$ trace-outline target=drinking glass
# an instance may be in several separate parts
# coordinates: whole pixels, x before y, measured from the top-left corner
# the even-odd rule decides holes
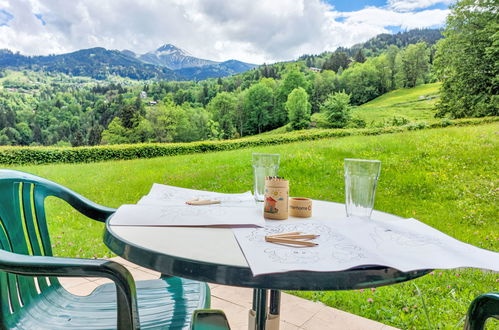
[[[373,210],[377,183],[381,167],[381,162],[378,160],[346,159],[344,161],[345,177],[345,196],[346,202],[345,204],[347,217],[358,217],[366,219],[369,219]]]
[[[255,200],[260,202],[264,201],[265,177],[268,176],[277,176],[279,167],[280,159],[280,154],[258,153],[252,153],[252,164],[254,172],[254,194]]]

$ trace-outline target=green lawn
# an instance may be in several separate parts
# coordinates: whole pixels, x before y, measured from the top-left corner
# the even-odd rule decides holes
[[[378,159],[382,161],[382,171],[377,193],[376,209],[407,217],[414,217],[456,238],[483,248],[499,251],[498,197],[499,193],[498,166],[498,124],[485,125],[426,130],[376,136],[356,136],[220,152],[148,159],[87,164],[11,167],[48,178],[67,186],[104,205],[116,207],[124,203],[135,203],[156,182],[192,188],[228,192],[243,192],[251,189],[252,173],[250,162],[252,152],[279,152],[282,158],[280,174],[290,179],[291,195],[343,202],[343,158]],[[477,270],[459,270],[441,271],[437,270],[432,274],[410,282],[371,290],[338,292],[304,292],[295,294],[311,299],[319,300],[334,307],[404,329],[452,329],[460,323],[471,300],[481,293],[499,290],[499,274]],[[103,225],[80,217],[59,203],[52,202],[50,226],[56,253],[63,256],[98,257],[110,255],[102,240]]]
[[[394,117],[403,117],[411,121],[426,120],[430,120],[434,118],[435,112],[434,106],[438,100],[440,83],[433,83],[418,86],[414,88],[402,89],[398,89],[385,94],[371,101],[353,109],[352,114],[365,120],[368,125],[389,121]]]

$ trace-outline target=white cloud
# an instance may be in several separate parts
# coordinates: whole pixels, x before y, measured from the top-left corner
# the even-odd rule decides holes
[[[339,12],[320,0],[104,0],[0,0],[0,7],[13,15],[7,26],[0,26],[0,48],[7,48],[27,54],[45,54],[67,52],[79,49],[101,46],[110,49],[128,49],[141,53],[153,50],[165,43],[171,43],[188,51],[194,56],[216,60],[226,60],[231,58],[257,63],[294,59],[303,54],[319,53],[326,50],[333,50],[339,46],[349,46],[366,40],[380,33],[388,32],[387,26],[400,26],[405,29],[443,24],[448,10],[420,10],[416,12],[406,12],[412,8],[421,8],[423,2],[433,4],[437,0],[391,0],[386,8],[369,7],[353,12]],[[34,14],[41,14],[45,25]]]
[[[449,5],[457,0],[388,0],[388,8],[398,11],[409,11],[422,8],[427,8],[433,6],[437,4],[442,4]]]
[[[439,9],[427,10],[414,13],[410,12],[397,12],[382,8],[373,7],[369,7],[355,12],[341,14],[345,19],[345,23],[348,25],[354,24],[367,25],[371,27],[377,27],[381,28],[389,26],[399,26],[404,29],[411,29],[429,27],[442,24],[445,20],[450,10],[443,10]]]

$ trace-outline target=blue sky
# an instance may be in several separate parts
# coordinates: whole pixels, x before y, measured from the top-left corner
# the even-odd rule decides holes
[[[357,11],[369,6],[378,7],[385,7],[390,5],[388,1],[382,0],[327,0],[326,2],[331,5],[335,7],[336,10],[344,12],[348,12]],[[414,11],[419,11],[431,9],[447,9],[450,3],[445,1],[439,2],[426,2],[432,4],[428,6],[424,6],[425,1],[419,1],[423,5]],[[411,3],[418,3],[415,1]],[[408,3],[411,1],[407,1]]]
[[[387,5],[386,1],[380,0],[328,0],[326,2],[335,7],[336,10],[343,12],[348,12],[360,10],[368,6],[372,6],[379,7]]]
[[[6,10],[0,9],[0,26],[7,26],[9,21],[13,19],[14,16]]]
[[[440,27],[444,25],[452,0],[230,0],[22,0],[0,0],[0,47],[30,55],[53,54],[100,46],[110,49],[128,49],[138,53],[153,51],[163,44],[170,43],[182,48],[195,56],[219,61],[233,59],[256,63],[280,61],[294,59],[303,54],[316,54],[342,46],[348,47],[382,33],[391,33],[418,28]]]

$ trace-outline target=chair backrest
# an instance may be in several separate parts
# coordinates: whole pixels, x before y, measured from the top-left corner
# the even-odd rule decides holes
[[[499,292],[494,292],[481,295],[474,299],[469,307],[465,323],[464,330],[480,330],[484,329],[485,324],[488,318],[494,318],[499,319]]]
[[[45,199],[50,196],[54,196],[64,200],[83,214],[96,220],[103,221],[112,213],[112,209],[107,210],[65,187],[45,179],[30,174],[12,170],[0,170],[0,248],[7,251],[25,255],[52,256],[51,243],[45,213]],[[15,313],[34,299],[42,292],[61,286],[56,278],[20,276],[0,271],[0,298],[1,312],[3,316]]]

